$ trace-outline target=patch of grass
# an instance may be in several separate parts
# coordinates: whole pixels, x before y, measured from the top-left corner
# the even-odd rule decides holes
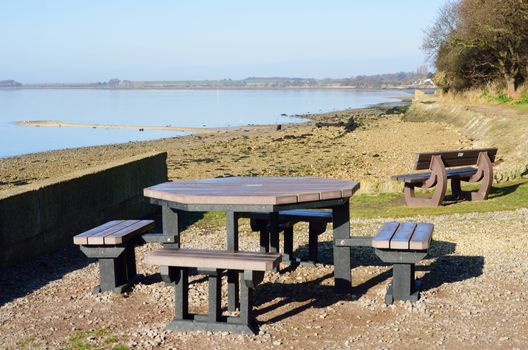
[[[510,210],[526,207],[528,207],[528,181],[509,183],[494,185],[491,190],[488,200],[475,202],[467,201],[457,202],[453,201],[449,201],[449,196],[446,198],[445,205],[434,208],[412,208],[405,205],[403,194],[387,193],[376,195],[360,195],[351,197],[351,217],[356,218],[370,218],[420,216],[430,216],[460,213],[483,212],[488,212]],[[468,186],[464,189],[475,189],[475,186]]]
[[[405,114],[409,109],[411,105],[409,104],[405,104],[407,105],[397,106],[393,107],[386,111],[386,114]]]
[[[35,348],[39,346],[39,343],[35,336],[30,336],[28,337],[17,344],[18,347],[21,348],[29,348],[31,349]]]
[[[524,104],[520,104],[516,106],[518,108],[522,110],[523,111],[528,112],[528,103]]]
[[[482,95],[488,102],[500,104],[507,104],[513,101],[511,97],[509,97],[506,93],[502,92],[495,94],[490,93],[487,89],[483,91]]]
[[[120,344],[116,345],[111,349],[114,350],[128,350],[129,348],[130,347]]]
[[[485,212],[512,210],[525,207],[528,207],[528,179],[523,181],[495,184],[490,191],[489,199],[485,201],[456,201],[452,199],[449,189],[443,206],[435,208],[412,208],[407,206],[404,200],[403,193],[384,193],[373,195],[356,195],[351,198],[350,205],[351,208],[350,213],[351,218],[375,218],[394,217],[431,216],[460,213]],[[203,227],[218,226],[225,226],[226,215],[222,212],[212,212],[202,214],[196,218],[191,222]],[[478,184],[467,185],[462,188],[465,190],[474,190],[478,189]],[[417,190],[418,195],[430,195],[430,192]]]
[[[111,329],[107,328],[96,328],[98,329],[85,330],[81,330],[74,333],[69,339],[69,344],[70,346],[65,349],[72,350],[91,350],[108,348],[109,345],[115,344],[111,349],[116,350],[126,350],[129,348],[122,344],[116,344],[120,338],[116,335],[111,335]]]

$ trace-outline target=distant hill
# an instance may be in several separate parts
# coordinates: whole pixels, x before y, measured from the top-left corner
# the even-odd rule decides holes
[[[22,85],[22,84],[14,80],[0,80],[0,87],[21,87]]]
[[[56,88],[119,89],[242,89],[247,88],[251,89],[284,88],[358,88],[362,89],[369,88],[377,89],[384,88],[406,88],[411,87],[415,88],[426,87],[431,87],[431,85],[425,86],[422,82],[427,81],[431,73],[427,74],[415,72],[400,72],[398,73],[372,75],[361,75],[348,78],[334,79],[330,78],[324,79],[289,77],[250,77],[240,80],[225,79],[219,80],[201,80],[161,81],[138,81],[122,80],[115,78],[105,82],[70,84],[26,84],[23,88]],[[14,85],[5,85],[13,87]]]

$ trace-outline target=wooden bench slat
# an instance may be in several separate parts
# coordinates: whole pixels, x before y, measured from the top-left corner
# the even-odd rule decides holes
[[[429,248],[434,228],[434,225],[429,223],[419,223],[416,228],[414,233],[409,243],[409,249],[414,250],[425,250]]]
[[[130,226],[138,222],[140,220],[124,220],[118,224],[104,230],[98,233],[88,237],[88,241],[87,244],[90,245],[103,245],[104,243],[104,239],[105,237],[114,233],[122,229],[123,228]]]
[[[153,229],[155,225],[153,220],[141,220],[134,224],[124,228],[109,235],[104,237],[104,244],[121,244],[141,234]]]
[[[421,173],[416,173],[396,175],[391,177],[391,179],[403,182],[411,183],[418,182],[422,182],[426,180],[431,176],[431,172],[425,172]],[[461,177],[468,177],[474,175],[479,169],[472,167],[464,167],[462,168],[449,169],[445,172],[447,173],[447,178],[449,179],[456,176]]]
[[[284,217],[297,219],[300,221],[314,221],[331,222],[333,217],[332,213],[327,211],[315,210],[304,210],[298,209],[300,210],[295,210],[279,211],[279,215]]]
[[[185,267],[208,268],[236,270],[268,271],[278,266],[281,259],[281,253],[275,253],[249,252],[217,251],[190,249],[174,249],[162,248],[146,255],[145,262],[152,265]]]
[[[372,246],[376,248],[385,249],[390,248],[390,241],[400,225],[398,222],[388,222],[383,225],[375,236],[372,240]]]
[[[122,220],[113,220],[84,232],[79,234],[75,236],[73,240],[75,245],[81,245],[88,244],[88,237],[98,233],[116,225],[124,221]]]
[[[409,242],[416,228],[417,224],[409,222],[401,223],[397,230],[394,234],[390,242],[390,249],[409,249]]]

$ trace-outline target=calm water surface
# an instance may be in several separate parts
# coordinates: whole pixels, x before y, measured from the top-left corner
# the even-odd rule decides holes
[[[383,102],[395,101],[394,97],[409,93],[404,91],[378,90],[334,90],[0,90],[0,158],[28,153],[58,149],[156,139],[184,135],[182,132],[126,129],[79,128],[65,127],[61,128],[17,126],[13,122],[27,120],[52,120],[68,122],[141,125],[165,125],[195,127],[211,127],[240,126],[252,124],[271,124],[296,122],[301,119],[280,114],[292,115],[323,112],[362,107]]]

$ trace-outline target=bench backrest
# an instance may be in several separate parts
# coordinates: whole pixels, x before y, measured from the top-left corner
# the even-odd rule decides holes
[[[419,153],[416,155],[415,170],[424,170],[429,169],[432,157],[436,155],[440,155],[445,166],[446,167],[452,167],[472,165],[476,164],[478,159],[479,153],[486,152],[493,163],[497,152],[497,148],[484,148],[482,149],[460,150],[446,151]]]

